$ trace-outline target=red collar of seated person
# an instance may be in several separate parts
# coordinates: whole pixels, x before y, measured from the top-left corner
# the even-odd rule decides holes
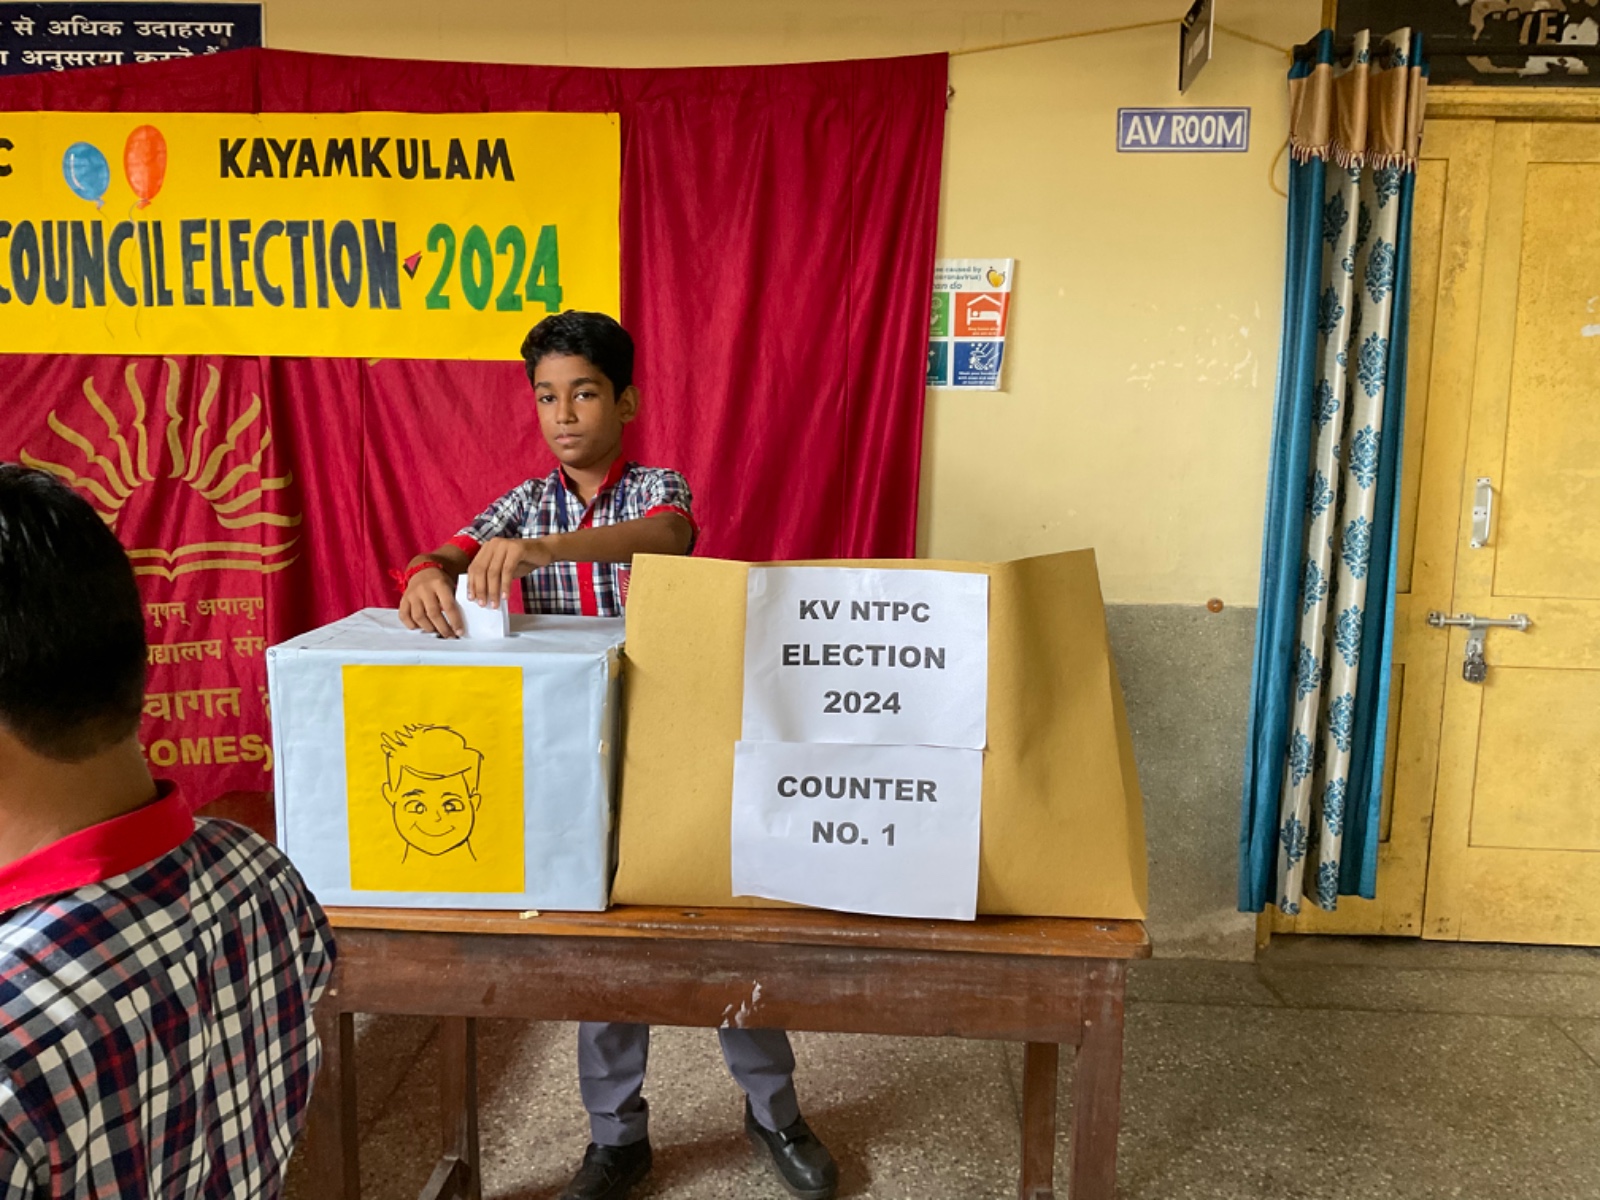
[[[173,783],[160,782],[155,799],[135,809],[70,834],[0,868],[0,914],[30,903],[117,877],[166,855],[194,834],[195,824],[189,805]]]

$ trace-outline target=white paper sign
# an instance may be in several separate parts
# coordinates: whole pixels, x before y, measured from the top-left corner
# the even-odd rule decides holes
[[[744,676],[743,739],[753,741],[947,746],[982,749],[986,744],[988,577],[980,573],[823,567],[770,567],[749,570]]]
[[[456,589],[457,606],[462,615],[465,627],[461,636],[470,639],[489,639],[506,638],[510,636],[510,619],[509,596],[505,597],[498,609],[487,608],[468,598],[468,577],[463,573],[458,579]]]
[[[869,746],[741,742],[736,745],[732,837],[732,882],[734,895],[762,897],[845,911],[891,916],[972,920],[976,912],[980,838],[982,751],[918,746]]]

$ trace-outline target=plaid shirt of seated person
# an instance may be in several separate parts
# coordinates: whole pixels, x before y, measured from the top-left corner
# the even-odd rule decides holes
[[[642,466],[617,459],[587,509],[572,483],[560,468],[540,479],[527,480],[500,497],[451,541],[471,557],[486,542],[497,537],[533,538],[650,517],[670,511],[689,520],[693,533],[689,553],[698,534],[691,511],[692,497],[684,476],[672,470]],[[561,562],[533,571],[521,581],[526,613],[621,617],[626,600],[630,567],[621,563]]]
[[[157,801],[40,849],[0,870],[0,1198],[42,1200],[46,1197],[201,1200],[278,1196],[292,1143],[303,1123],[321,1055],[312,1013],[333,972],[334,948],[326,919],[286,858],[254,834],[228,822],[197,820],[172,784],[162,784]]]

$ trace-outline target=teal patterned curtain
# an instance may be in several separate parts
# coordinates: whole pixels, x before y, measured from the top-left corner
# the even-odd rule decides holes
[[[1241,834],[1240,907],[1259,912],[1269,901],[1292,915],[1303,897],[1332,910],[1340,894],[1374,895],[1390,677],[1404,394],[1410,219],[1425,81],[1420,36],[1403,29],[1376,41],[1362,31],[1341,59],[1328,30],[1298,52],[1291,76],[1291,146],[1289,260],[1283,344],[1279,373]]]

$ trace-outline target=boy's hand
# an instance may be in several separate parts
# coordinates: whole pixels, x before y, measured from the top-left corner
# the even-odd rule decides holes
[[[533,571],[556,562],[550,538],[523,539],[509,538],[494,538],[485,543],[472,561],[468,571],[469,597],[482,606],[498,609],[509,595],[512,583]]]
[[[412,629],[435,633],[443,638],[456,638],[465,631],[465,622],[456,604],[454,583],[447,573],[437,568],[427,568],[412,576],[407,585],[399,605],[399,614],[403,624]]]

